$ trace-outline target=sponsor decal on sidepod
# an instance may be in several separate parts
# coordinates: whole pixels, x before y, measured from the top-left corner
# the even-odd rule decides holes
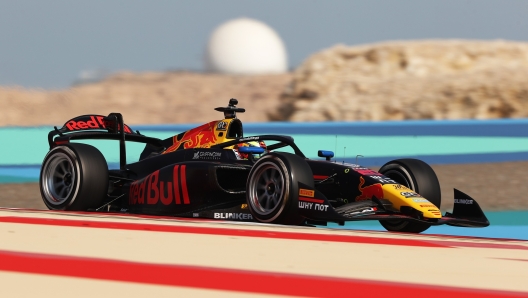
[[[201,151],[197,151],[199,152],[195,152],[192,159],[220,159],[221,157],[221,152],[213,152]]]
[[[175,165],[173,169],[173,174],[172,181],[168,181],[160,180],[159,170],[140,180],[132,183],[129,190],[129,205],[143,204],[152,205],[159,203],[160,201],[163,205],[178,204],[190,204],[187,188],[186,177],[186,166]],[[180,185],[182,194],[180,196]]]

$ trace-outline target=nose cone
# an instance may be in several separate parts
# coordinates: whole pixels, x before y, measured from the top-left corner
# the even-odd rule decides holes
[[[400,210],[401,206],[408,206],[422,212],[424,218],[442,218],[441,213],[439,209],[432,203],[418,194],[402,185],[396,184],[383,184],[383,190],[384,198],[389,200],[393,205],[396,209]]]

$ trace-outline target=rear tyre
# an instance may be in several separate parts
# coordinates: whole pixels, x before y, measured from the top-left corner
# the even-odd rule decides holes
[[[42,198],[47,207],[52,210],[62,210],[85,211],[91,208],[96,208],[101,206],[105,199],[108,189],[108,169],[106,161],[104,157],[99,150],[92,146],[84,144],[75,143],[56,147],[49,151],[44,160],[40,175],[39,181]]]
[[[294,225],[299,225],[304,223],[304,218],[298,214],[298,207],[299,182],[314,190],[313,175],[311,169],[305,160],[293,154],[287,153],[278,153],[274,152],[265,155],[258,160],[251,169],[246,187],[246,197],[249,209],[254,219],[260,222]]]
[[[380,173],[413,190],[428,200],[440,209],[441,203],[441,194],[439,181],[433,169],[426,163],[420,160],[414,159],[399,159],[388,162],[379,169]],[[380,222],[383,227],[389,231],[407,232],[414,233],[419,233],[428,229],[430,225],[425,223],[401,220],[381,220]]]

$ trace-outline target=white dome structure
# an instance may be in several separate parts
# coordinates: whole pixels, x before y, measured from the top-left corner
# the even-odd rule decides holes
[[[247,18],[238,18],[222,24],[214,30],[209,39],[206,51],[206,69],[209,71],[230,74],[258,74],[281,73],[286,72],[288,68],[287,55],[285,47],[283,42],[277,33],[269,26],[259,21]]]

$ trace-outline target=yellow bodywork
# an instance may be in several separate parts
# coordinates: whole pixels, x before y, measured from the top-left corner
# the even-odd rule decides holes
[[[215,134],[217,137],[215,143],[216,144],[218,144],[226,142],[232,140],[227,138],[227,132],[231,124],[231,122],[235,119],[222,119],[224,120],[215,121],[216,124],[214,130]],[[219,129],[219,123],[221,123],[221,122],[225,123],[225,129]],[[228,146],[230,147],[226,147],[223,149],[231,149],[235,146]]]
[[[415,192],[407,187],[399,184],[384,184],[382,186],[384,198],[389,200],[393,205],[393,207],[399,210],[403,206],[409,206],[423,213],[424,218],[442,218],[441,213],[439,209],[432,203]]]

